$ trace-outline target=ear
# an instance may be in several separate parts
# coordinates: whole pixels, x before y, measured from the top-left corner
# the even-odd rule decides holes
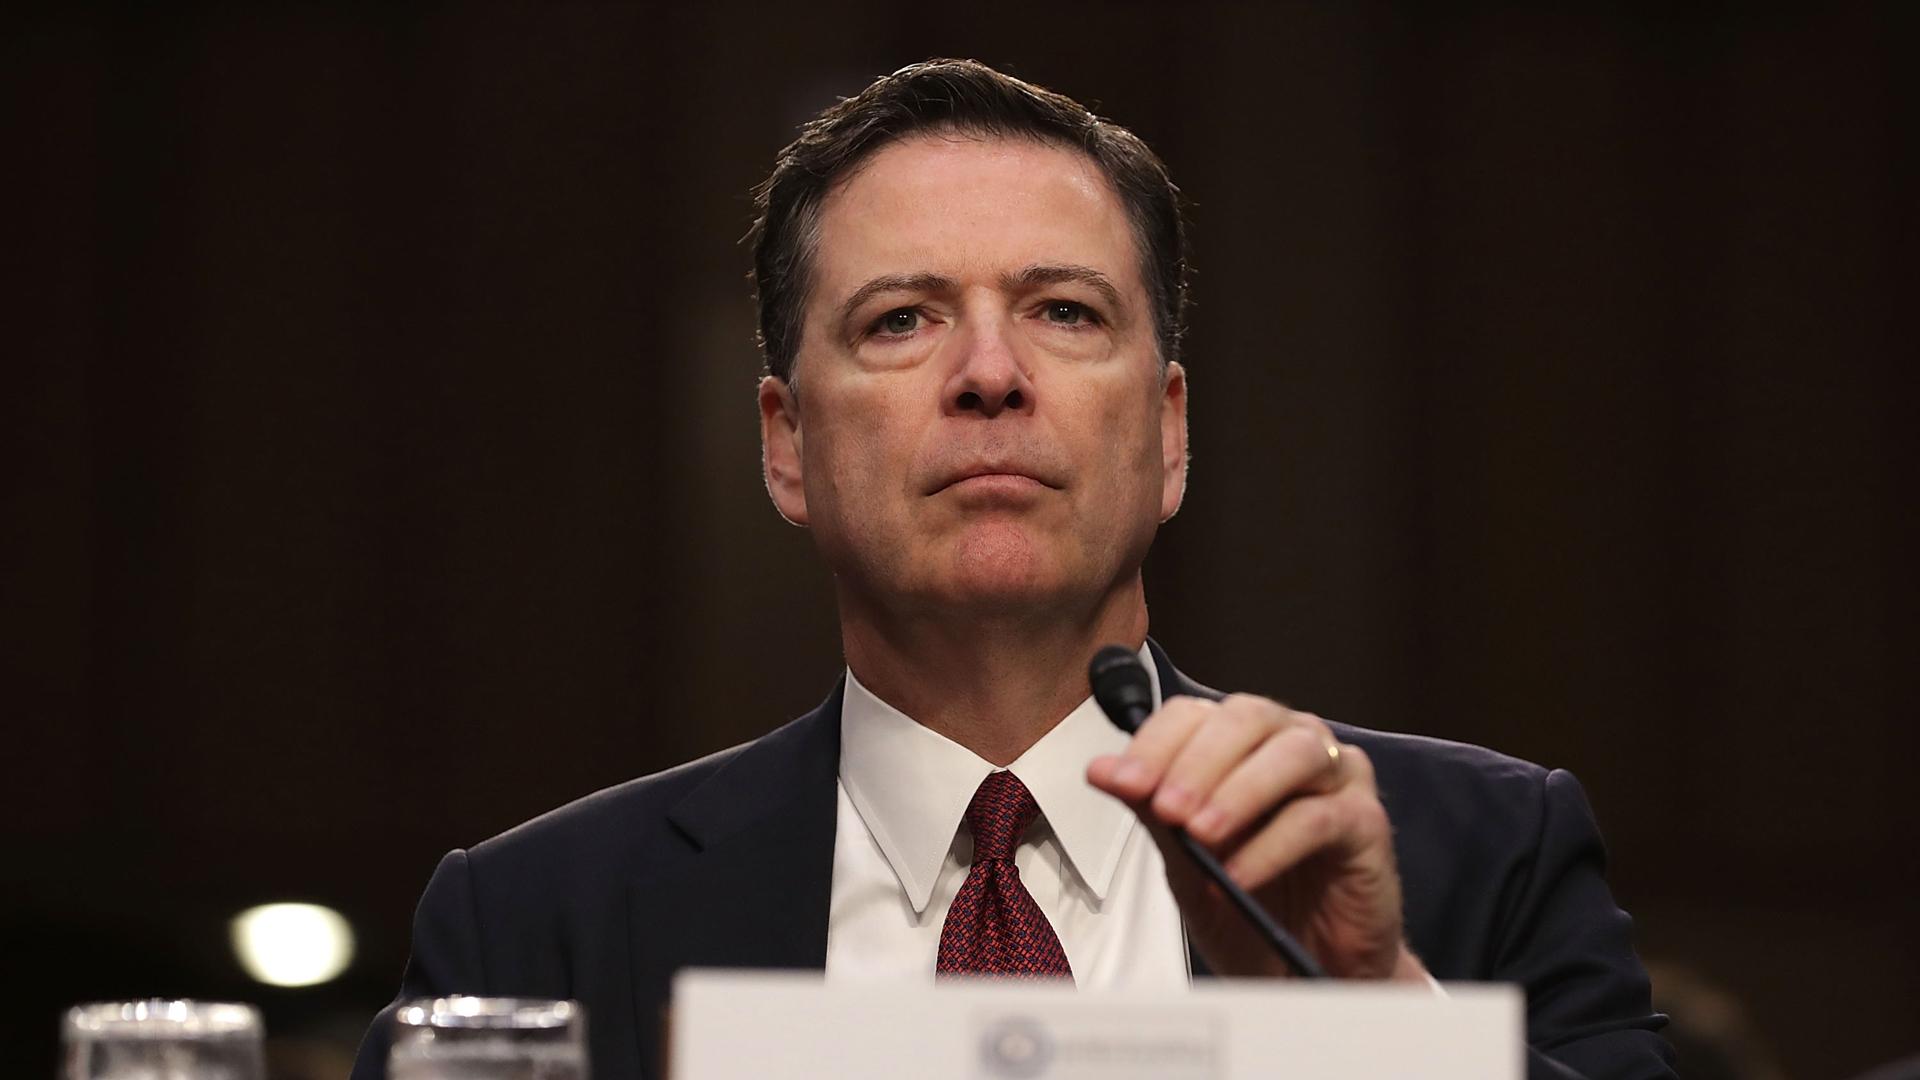
[[[809,524],[802,473],[802,437],[799,406],[787,383],[778,377],[769,376],[762,379],[757,390],[763,451],[763,474],[769,494],[778,512],[790,523],[804,527]]]
[[[1178,362],[1169,363],[1163,376],[1160,409],[1163,479],[1161,518],[1162,523],[1175,515],[1182,503],[1186,484],[1188,460],[1187,427],[1187,397],[1184,370]]]

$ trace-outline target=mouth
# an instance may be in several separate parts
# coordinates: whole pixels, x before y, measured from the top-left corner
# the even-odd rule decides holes
[[[1059,485],[1020,469],[1003,466],[982,466],[965,469],[947,476],[933,486],[929,494],[939,494],[943,492],[986,495],[997,494],[1012,495],[1058,489]]]

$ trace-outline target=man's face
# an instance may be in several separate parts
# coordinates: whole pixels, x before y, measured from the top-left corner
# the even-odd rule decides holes
[[[810,527],[843,588],[902,616],[954,611],[1015,614],[1043,606],[1095,601],[1137,570],[1158,525],[1178,508],[1185,477],[1184,376],[1175,364],[1162,376],[1135,240],[1121,203],[1094,162],[1075,152],[1030,141],[950,136],[909,138],[875,154],[822,205],[812,289],[796,366],[797,399],[776,379],[762,386],[761,407],[769,489],[784,516]]]

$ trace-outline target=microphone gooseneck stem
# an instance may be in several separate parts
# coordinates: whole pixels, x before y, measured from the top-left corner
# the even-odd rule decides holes
[[[1265,940],[1269,947],[1285,961],[1299,977],[1325,980],[1328,976],[1324,969],[1261,904],[1230,878],[1218,859],[1183,829],[1176,828],[1171,831],[1176,841],[1197,866],[1213,880]]]
[[[1089,681],[1094,698],[1111,722],[1131,736],[1147,720],[1153,708],[1152,683],[1136,651],[1124,645],[1114,644],[1103,647],[1089,663]],[[1271,948],[1300,977],[1316,979],[1329,978],[1323,967],[1264,907],[1230,877],[1218,859],[1182,828],[1174,827],[1170,833],[1194,864],[1221,890]]]
[[[1182,828],[1175,827],[1170,830],[1175,841],[1206,876],[1210,878],[1256,930],[1273,952],[1280,956],[1298,976],[1311,979],[1328,979],[1328,974],[1318,962],[1266,909],[1229,875],[1222,863],[1207,849]],[[1129,731],[1137,730],[1147,717],[1136,705],[1127,711],[1139,713],[1127,717],[1128,723],[1121,725]]]

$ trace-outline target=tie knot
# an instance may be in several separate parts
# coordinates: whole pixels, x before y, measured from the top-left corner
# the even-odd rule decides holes
[[[973,838],[973,857],[976,862],[983,859],[1010,859],[1017,844],[1038,815],[1039,807],[1027,787],[1012,772],[1000,771],[989,774],[981,783],[969,805],[965,818]]]

